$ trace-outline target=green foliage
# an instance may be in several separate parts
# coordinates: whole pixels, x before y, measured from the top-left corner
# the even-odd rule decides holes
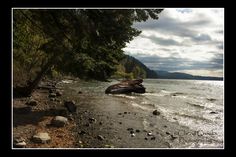
[[[112,77],[113,78],[127,78],[131,79],[136,78],[157,78],[157,74],[153,71],[148,68],[142,63],[138,60],[133,57],[126,55],[124,59],[120,61],[120,63],[117,67],[116,65],[116,70],[117,70]]]
[[[100,80],[105,80],[115,73],[117,64],[125,57],[122,50],[126,45],[126,43],[130,41],[142,32],[132,27],[133,22],[145,21],[149,18],[158,19],[158,16],[162,9],[119,9],[115,10],[107,9],[13,9],[13,64],[21,64],[23,69],[29,72],[30,76],[35,76],[30,74],[39,72],[37,78],[43,76],[43,72],[51,69],[50,67],[54,66],[53,75],[59,75],[59,73],[70,74],[83,78],[92,78]],[[131,77],[145,77],[145,71],[138,67],[134,67],[132,74],[127,74]]]

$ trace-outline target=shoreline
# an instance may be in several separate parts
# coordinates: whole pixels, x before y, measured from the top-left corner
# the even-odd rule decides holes
[[[56,87],[63,90],[62,96],[58,97],[57,96],[55,101],[51,101],[48,97],[49,91],[46,89],[38,89],[34,92],[32,97],[40,102],[37,106],[31,107],[34,109],[29,113],[24,115],[14,112],[13,136],[23,136],[26,140],[27,145],[26,148],[66,148],[75,149],[79,148],[86,149],[133,149],[131,148],[137,149],[148,148],[153,149],[178,148],[198,148],[198,145],[193,144],[200,141],[204,141],[204,137],[186,127],[181,126],[177,123],[168,121],[160,115],[154,115],[152,109],[148,114],[141,109],[124,103],[115,103],[118,98],[114,97],[113,103],[97,103],[98,101],[102,101],[91,96],[84,92],[76,93],[71,89],[66,88],[66,86],[61,84]],[[69,118],[71,115],[67,113],[65,114],[64,100],[75,100],[77,110],[69,124],[62,128],[48,127],[52,118],[58,115],[62,115]],[[48,132],[52,139],[50,143],[44,144],[34,144],[31,140],[31,138],[37,130],[43,130]],[[13,104],[14,110],[26,102],[26,98],[19,99],[14,99]]]

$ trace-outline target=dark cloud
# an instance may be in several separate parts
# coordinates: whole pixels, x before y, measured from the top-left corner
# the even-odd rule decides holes
[[[221,50],[223,50],[223,43],[219,43],[221,44],[216,45],[217,48]]]
[[[211,41],[212,40],[210,36],[206,34],[200,34],[196,36],[193,36],[192,39],[194,41],[200,42],[203,41]]]
[[[153,56],[155,55],[149,56],[133,56],[135,57],[145,64],[145,65],[154,70],[174,71],[189,70],[212,70],[223,69],[223,55],[217,54],[213,57],[213,59],[209,61],[195,61],[185,58],[177,57],[175,56],[171,57],[167,57]]]
[[[149,36],[139,35],[142,37],[146,38],[150,40],[154,43],[165,46],[180,45],[180,43],[172,39],[167,39],[159,37],[153,36],[154,35]]]
[[[222,34],[223,34],[223,30],[219,30],[215,31],[215,33]]]
[[[201,20],[195,20],[186,22],[182,22],[170,17],[166,15],[164,16],[160,16],[159,20],[147,20],[146,22],[136,23],[134,25],[135,28],[142,30],[150,30],[162,32],[167,32],[170,34],[185,37],[190,37],[190,38],[195,36],[199,33],[191,29],[193,27],[198,27],[202,25],[205,25],[211,22],[210,20],[202,18],[197,18]]]

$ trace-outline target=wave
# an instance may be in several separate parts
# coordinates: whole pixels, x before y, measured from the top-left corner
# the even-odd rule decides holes
[[[174,113],[175,115],[180,116],[186,118],[195,119],[196,120],[200,120],[210,122],[212,121],[210,120],[200,116],[192,115],[184,114],[178,113]]]
[[[205,107],[201,105],[187,102],[188,105],[195,107],[204,109]]]

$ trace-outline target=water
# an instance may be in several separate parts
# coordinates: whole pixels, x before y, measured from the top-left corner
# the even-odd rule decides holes
[[[89,82],[71,82],[71,84],[65,84],[74,91],[72,94],[81,91],[98,103],[102,104],[106,103],[110,104],[115,103],[124,103],[140,110],[140,111],[149,113],[155,109],[157,109],[165,119],[171,122],[175,122],[180,125],[185,126],[208,139],[210,139],[215,142],[206,142],[198,143],[198,147],[221,147],[224,139],[224,103],[223,99],[224,97],[223,88],[224,86],[223,81],[181,80],[152,79],[151,79],[145,79],[143,83],[144,87],[146,87],[146,93],[142,94],[137,94],[125,95],[121,94],[115,95],[108,95],[104,93],[105,90],[108,86],[119,82],[114,80],[111,82],[99,82],[95,81]],[[147,123],[144,119],[143,126]]]

